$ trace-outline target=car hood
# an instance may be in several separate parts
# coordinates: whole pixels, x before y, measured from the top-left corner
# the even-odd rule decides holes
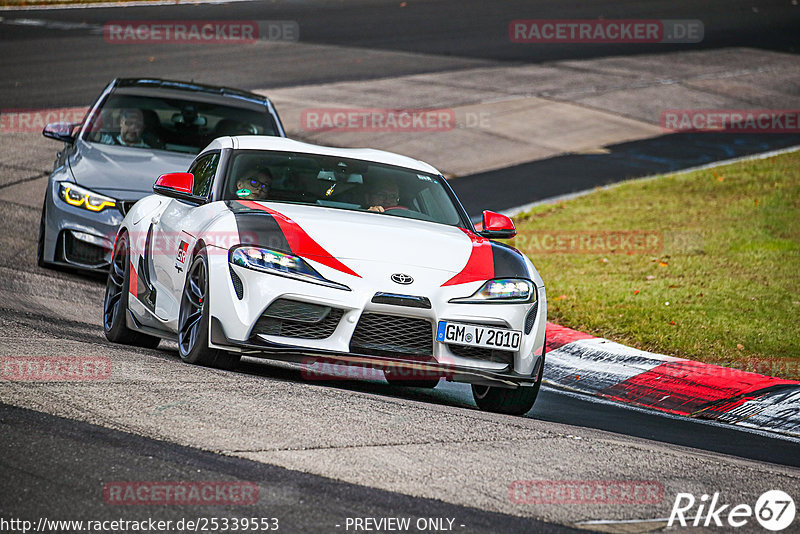
[[[265,202],[228,201],[228,206],[234,214],[242,242],[254,243],[269,248],[288,251],[346,273],[359,275],[386,271],[403,272],[403,267],[441,272],[447,280],[456,275],[457,283],[496,277],[531,277],[524,257],[517,250],[502,244],[493,242],[457,227],[388,215],[311,206]]]
[[[159,175],[169,172],[185,172],[193,160],[195,155],[173,153],[160,150],[105,145],[78,141],[75,153],[69,160],[70,168],[77,183],[94,191],[119,199],[137,199],[152,192],[153,183]]]
[[[414,266],[456,273],[464,267],[472,252],[472,240],[463,230],[451,226],[375,213],[367,213],[340,209],[269,202],[251,202],[229,201],[228,205],[233,212],[243,242],[251,242],[268,248],[290,251],[312,260],[325,256],[336,258],[346,265],[370,263],[387,263],[397,266]]]

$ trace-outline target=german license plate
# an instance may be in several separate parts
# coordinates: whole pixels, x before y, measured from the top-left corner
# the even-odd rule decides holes
[[[518,351],[521,343],[521,332],[512,330],[488,327],[439,320],[437,332],[437,342],[494,349],[508,351]]]

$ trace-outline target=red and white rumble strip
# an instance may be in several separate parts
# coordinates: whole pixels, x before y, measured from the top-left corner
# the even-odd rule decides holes
[[[750,372],[642,351],[548,322],[545,379],[556,385],[580,392],[678,415],[707,419],[800,437],[800,382],[773,377]]]

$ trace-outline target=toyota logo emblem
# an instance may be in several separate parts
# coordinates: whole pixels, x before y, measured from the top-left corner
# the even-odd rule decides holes
[[[396,283],[404,285],[408,285],[413,283],[414,279],[410,276],[405,274],[400,273],[396,273],[391,275],[391,280]]]

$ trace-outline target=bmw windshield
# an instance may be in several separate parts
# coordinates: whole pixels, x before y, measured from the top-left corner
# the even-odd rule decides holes
[[[236,152],[230,165],[223,195],[226,200],[251,200],[296,203],[366,212],[421,220],[467,228],[442,177],[405,168],[367,161],[312,154],[249,150]]]
[[[157,97],[123,94],[111,94],[93,114],[83,135],[84,140],[97,143],[196,154],[217,137],[239,135],[279,135],[277,126],[265,107],[263,112],[215,103],[187,100],[175,98]]]

